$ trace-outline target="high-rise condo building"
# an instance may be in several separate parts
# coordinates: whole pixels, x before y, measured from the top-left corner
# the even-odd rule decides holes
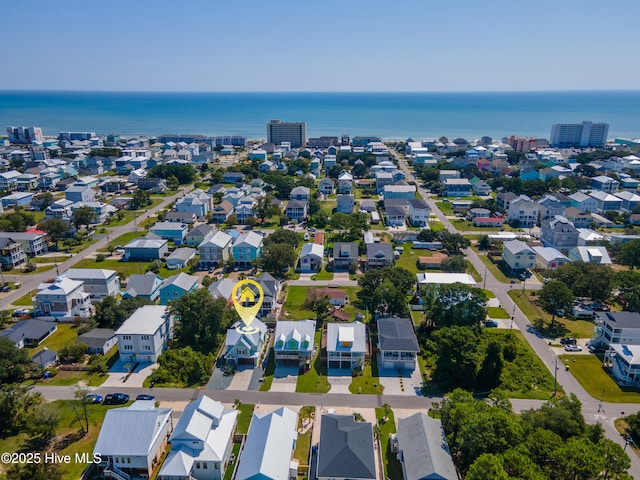
[[[580,124],[556,124],[552,125],[550,142],[552,146],[564,148],[575,147],[603,147],[606,143],[609,125],[605,123],[594,123],[589,121],[585,121]]]
[[[267,141],[275,145],[278,145],[283,142],[289,142],[293,148],[296,148],[305,146],[307,142],[306,127],[306,122],[282,122],[279,120],[272,120],[267,123]]]
[[[43,142],[43,135],[40,127],[27,126],[21,127],[8,126],[6,130],[8,134],[9,140],[12,144],[29,144],[33,142]]]

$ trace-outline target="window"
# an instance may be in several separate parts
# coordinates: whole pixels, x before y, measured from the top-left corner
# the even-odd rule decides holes
[[[203,462],[202,464],[202,468],[204,469],[208,469],[208,464],[207,462]]]

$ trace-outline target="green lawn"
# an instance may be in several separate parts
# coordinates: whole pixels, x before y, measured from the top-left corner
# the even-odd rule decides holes
[[[441,202],[436,202],[437,207],[447,216],[453,216],[454,214],[453,208],[451,203],[449,202],[439,201]]]
[[[312,318],[316,315],[302,307],[306,299],[306,294],[310,287],[302,286],[288,286],[287,297],[284,305],[284,309],[286,313],[285,319],[294,320],[300,320]]]
[[[380,430],[379,437],[380,445],[384,467],[385,478],[392,480],[403,480],[403,474],[401,464],[397,458],[397,454],[391,452],[389,444],[390,442],[390,433],[396,433],[396,430],[393,411],[389,408],[376,408],[375,411],[378,424]]]
[[[482,278],[473,265],[469,260],[465,259],[466,271],[468,273],[472,276],[477,283],[482,282]]]
[[[328,281],[333,280],[334,276],[333,272],[328,272],[324,266],[323,269],[319,272],[311,277],[312,280],[323,281]]]
[[[523,293],[521,289],[508,291],[509,295],[532,323],[536,319],[542,319],[545,323],[550,324],[551,320],[551,315],[544,311],[536,304],[532,300],[531,294],[536,291],[526,290]],[[564,331],[560,336],[572,336],[582,338],[591,338],[594,326],[592,321],[571,319],[564,317],[558,317],[556,314],[555,321],[564,327]]]
[[[445,226],[439,221],[431,221],[430,220],[429,225],[432,231],[436,232],[445,230]]]
[[[311,442],[312,430],[310,429],[303,434],[299,433],[298,434],[296,442],[296,447],[294,453],[294,458],[298,460],[300,466],[308,466],[310,449],[311,449]]]
[[[69,255],[65,255],[63,256],[57,256],[39,257],[35,257],[31,259],[32,262],[37,264],[44,263],[54,263],[56,262],[60,264],[72,257]]]
[[[491,318],[504,319],[508,319],[510,318],[510,314],[503,308],[497,307],[487,307],[488,315]]]
[[[412,249],[412,243],[408,243],[403,245],[404,250],[399,259],[395,261],[396,266],[403,268],[415,274],[419,273],[419,270],[417,266],[418,256],[432,256],[432,253],[427,250],[417,252]]]
[[[259,391],[269,391],[272,384],[275,371],[275,359],[273,349],[269,349],[268,357],[267,358],[267,362],[264,374],[264,382],[260,383]]]
[[[131,241],[136,238],[146,235],[146,231],[142,230],[137,232],[128,232],[117,237],[109,242],[106,248],[98,250],[104,252],[108,252],[108,246],[112,246],[114,247],[119,246],[123,246]]]
[[[255,406],[254,404],[240,404],[238,409],[240,413],[239,414],[237,420],[237,432],[240,434],[247,434],[249,429]]]
[[[5,272],[4,271],[5,275],[31,275],[40,273],[48,271],[54,269],[56,265],[52,265],[38,266],[34,271],[28,272],[24,271],[19,268],[13,268],[12,270]]]
[[[42,350],[46,347],[47,349],[57,351],[66,346],[71,345],[75,342],[78,336],[77,329],[73,324],[67,323],[57,323],[57,330],[44,340],[38,347],[25,349],[30,357]]]
[[[310,370],[303,374],[298,376],[295,392],[299,393],[303,392],[308,393],[327,393],[330,389],[330,385],[327,379],[327,369],[326,362],[321,359],[321,355],[318,353],[313,360]],[[315,333],[314,340],[316,345],[320,345],[322,332],[318,329]]]
[[[33,306],[32,297],[32,293],[28,293],[11,303],[13,304],[11,305],[18,306],[24,306],[31,307]]]
[[[372,365],[367,365],[364,367],[363,374],[359,376],[355,376],[352,378],[352,382],[349,387],[350,392],[354,394],[374,394],[379,395],[383,393],[384,388],[381,384],[378,375],[376,358],[372,358]]]
[[[570,368],[570,372],[576,379],[591,396],[599,400],[603,398],[604,402],[619,403],[640,403],[640,390],[626,387],[620,387],[609,375],[604,369],[602,365],[602,361],[595,355],[562,355],[559,357],[564,363],[566,359]]]
[[[488,290],[484,289],[486,290],[483,290],[485,294],[488,299],[492,298],[496,298],[495,294],[492,291]]]
[[[478,256],[482,262],[486,265],[488,269],[499,282],[506,283],[510,283],[513,279],[508,278],[499,266],[490,261],[485,252],[481,252],[474,247],[474,251],[478,254]],[[519,280],[515,280],[515,283],[520,283]]]
[[[233,462],[229,462],[225,471],[224,480],[231,480],[233,475],[235,466],[239,459],[241,444],[240,442],[233,442],[232,452],[234,455],[235,459]]]

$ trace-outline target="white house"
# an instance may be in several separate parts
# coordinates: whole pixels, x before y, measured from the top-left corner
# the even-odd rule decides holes
[[[535,252],[536,256],[535,264],[536,268],[554,270],[565,263],[569,262],[568,258],[555,248],[549,247],[538,247],[532,247],[532,249]]]
[[[36,295],[36,302],[39,309],[45,316],[62,317],[76,317],[87,318],[93,315],[94,310],[89,293],[85,292],[83,282],[63,277],[57,277],[53,283],[44,283],[39,285]]]
[[[166,347],[169,340],[173,335],[173,317],[167,313],[167,306],[146,305],[137,309],[121,326],[116,332],[118,343],[120,360],[124,363],[155,362]]]
[[[366,329],[365,325],[359,322],[349,324],[327,323],[327,362],[328,368],[348,369],[349,371],[364,367],[364,358],[367,350],[366,333]]]
[[[605,265],[610,265],[612,262],[605,246],[577,246],[569,251],[568,255],[569,261],[579,261],[587,263],[593,263]]]
[[[203,241],[198,247],[198,251],[200,258],[200,263],[201,267],[209,268],[215,265],[222,265],[231,257],[232,237],[223,231],[218,231],[211,237]]]
[[[322,245],[314,243],[307,243],[302,246],[300,257],[300,269],[301,273],[317,272],[321,270],[323,262],[323,256],[324,250]]]
[[[600,334],[591,343],[595,345],[600,344],[607,348],[613,345],[636,345],[640,346],[640,313],[634,312],[597,312],[596,323],[600,324]]]
[[[418,199],[409,199],[409,220],[411,225],[415,227],[423,227],[427,225],[429,221],[430,215],[430,209],[428,205],[422,200]]]
[[[161,459],[165,452],[169,436],[172,431],[171,408],[156,408],[154,401],[144,400],[134,402],[130,407],[113,409],[107,411],[93,451],[94,455],[99,454],[103,460],[99,466],[106,478],[126,479],[131,478],[151,478],[155,466]]]
[[[224,477],[231,453],[233,444],[233,440],[237,422],[238,410],[232,409],[225,409],[223,405],[207,396],[203,395],[186,406],[170,437],[171,449],[158,475],[158,480],[220,480]]]
[[[75,268],[71,268],[63,274],[64,277],[83,282],[84,291],[90,295],[92,299],[101,299],[108,296],[116,296],[120,290],[120,281],[116,271],[104,269]]]
[[[535,266],[536,254],[527,244],[519,240],[512,240],[504,243],[503,245],[502,258],[505,263],[510,267],[512,271],[531,269]]]
[[[532,201],[529,197],[522,195],[510,201],[507,216],[509,221],[517,221],[521,227],[529,228],[534,226],[537,222],[539,218],[541,207],[539,203]]]
[[[297,416],[295,412],[285,407],[280,408],[268,414],[254,414],[250,426],[243,451],[236,472],[235,480],[286,480],[298,478],[298,462],[292,458],[297,438]]]

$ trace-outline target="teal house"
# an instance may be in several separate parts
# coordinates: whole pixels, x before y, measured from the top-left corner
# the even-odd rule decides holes
[[[166,279],[164,283],[160,288],[160,305],[167,305],[169,301],[176,300],[188,293],[195,291],[197,287],[197,277],[192,276],[184,273],[180,273]]]
[[[253,231],[249,231],[238,236],[234,242],[232,247],[232,251],[236,264],[245,266],[250,265],[253,260],[262,257],[263,247],[263,236]]]

